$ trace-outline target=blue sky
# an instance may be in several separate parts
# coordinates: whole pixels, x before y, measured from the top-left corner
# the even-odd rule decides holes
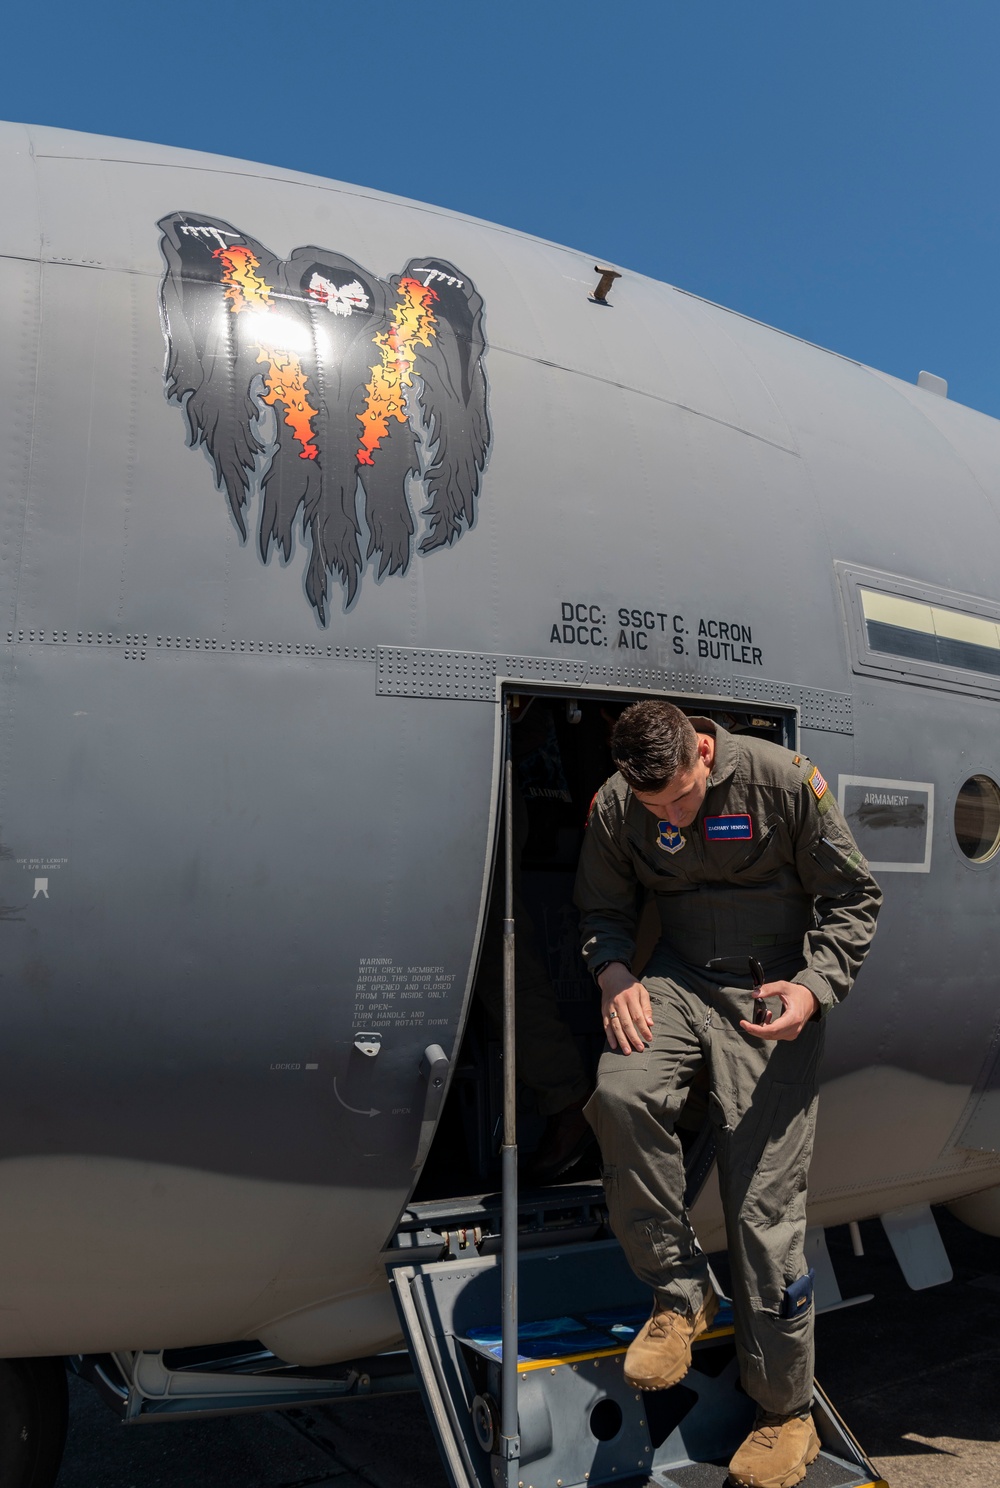
[[[948,378],[951,396],[1000,417],[1000,85],[1000,5],[991,0],[659,0],[482,3],[430,0],[361,5],[302,0],[289,7],[252,0],[184,0],[162,5],[54,0],[45,6],[7,8],[3,114],[14,119],[163,142],[276,163],[439,203],[565,243],[670,282],[913,381],[922,367]]]

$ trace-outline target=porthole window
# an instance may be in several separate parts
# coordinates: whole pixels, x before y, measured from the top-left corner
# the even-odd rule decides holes
[[[981,863],[991,859],[1000,847],[1000,788],[989,776],[978,774],[968,779],[960,789],[955,805],[954,824],[958,845],[965,856],[974,862]]]

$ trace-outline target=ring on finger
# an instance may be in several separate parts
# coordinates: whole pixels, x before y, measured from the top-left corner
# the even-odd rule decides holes
[[[609,1014],[609,1019],[617,1019],[618,1015],[616,1011],[612,1010]]]

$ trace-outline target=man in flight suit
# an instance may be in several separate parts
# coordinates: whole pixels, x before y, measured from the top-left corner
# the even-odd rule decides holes
[[[684,1170],[676,1123],[694,1076],[706,1066],[731,1264],[736,1344],[743,1386],[758,1405],[757,1424],[729,1466],[735,1484],[782,1488],[799,1481],[820,1449],[810,1412],[814,1366],[812,1297],[804,1256],[806,1184],[813,1140],[824,1017],[845,997],[870,945],[881,895],[825,780],[809,760],[765,740],[732,734],[704,718],[689,719],[666,701],[646,700],[625,709],[612,734],[611,751],[619,772],[603,785],[592,806],[576,884],[585,959],[597,978],[608,1045],[586,1113],[601,1146],[609,1217],[633,1270],[654,1292],[654,1313],[628,1349],[624,1374],[637,1388],[664,1389],[679,1381],[691,1365],[691,1342],[711,1324],[717,1302],[683,1204]],[[650,893],[660,914],[661,935],[640,983],[632,973],[638,907]],[[749,958],[762,964],[766,982],[755,995]]]

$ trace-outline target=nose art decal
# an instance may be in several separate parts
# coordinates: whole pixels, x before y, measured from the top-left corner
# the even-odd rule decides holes
[[[259,496],[259,552],[265,562],[273,545],[289,561],[297,521],[309,545],[304,590],[321,623],[327,622],[331,575],[341,585],[346,608],[354,602],[369,559],[379,576],[406,571],[413,555],[449,546],[473,525],[491,442],[482,299],[469,277],[441,258],[412,258],[400,274],[382,280],[343,255],[314,247],[297,247],[285,261],[223,220],[176,211],[159,221],[165,268],[159,301],[167,347],[166,395],[186,413],[190,445],[205,446],[243,538],[251,499]]]

